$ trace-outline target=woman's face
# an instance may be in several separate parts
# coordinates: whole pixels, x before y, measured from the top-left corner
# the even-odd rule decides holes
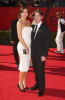
[[[26,18],[28,15],[28,10],[26,9],[25,8],[21,14],[21,18],[22,17]]]

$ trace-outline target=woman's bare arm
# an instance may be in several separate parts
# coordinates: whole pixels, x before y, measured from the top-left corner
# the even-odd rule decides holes
[[[28,48],[22,36],[22,26],[20,21],[18,21],[17,24],[17,32],[19,41],[20,41],[26,50],[27,52],[28,50]]]

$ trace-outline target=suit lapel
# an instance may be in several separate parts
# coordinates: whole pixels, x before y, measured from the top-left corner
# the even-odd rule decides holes
[[[34,30],[35,25],[31,25],[32,29],[32,35]]]
[[[40,33],[42,25],[44,24],[42,23],[39,28],[38,30],[35,38],[37,37],[38,33]]]
[[[31,35],[32,37],[33,40],[34,38],[34,34],[33,33],[35,25],[31,25],[32,29]]]

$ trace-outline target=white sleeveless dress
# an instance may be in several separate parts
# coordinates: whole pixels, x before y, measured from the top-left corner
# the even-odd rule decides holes
[[[31,52],[31,35],[32,27],[27,27],[23,28],[22,32],[22,36],[26,44],[29,49],[29,54],[23,54],[23,49],[25,49],[21,42],[19,40],[17,47],[18,53],[20,58],[19,69],[17,69],[21,72],[27,72],[29,68],[30,64]]]

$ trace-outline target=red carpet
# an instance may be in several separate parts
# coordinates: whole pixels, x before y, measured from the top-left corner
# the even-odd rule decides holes
[[[13,54],[12,46],[2,46],[1,44],[0,49],[0,100],[65,100],[65,54],[63,55],[56,54],[53,52],[57,49],[53,48],[50,48],[49,50],[48,57],[46,61],[45,71],[46,83],[45,92],[43,96],[41,97],[39,97],[37,96],[38,90],[32,91],[28,90],[24,93],[20,92],[18,88],[17,89],[18,75],[19,73],[16,67]],[[29,87],[33,86],[35,82],[33,69],[34,68],[30,67],[27,78],[27,86]]]

